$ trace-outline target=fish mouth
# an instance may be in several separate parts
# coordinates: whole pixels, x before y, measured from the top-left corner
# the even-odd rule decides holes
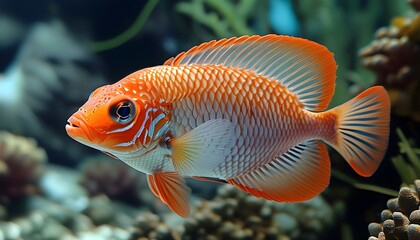
[[[70,137],[79,142],[86,144],[93,143],[93,139],[92,136],[88,130],[86,125],[83,120],[78,117],[74,115],[67,120],[67,123],[65,127],[67,133]]]

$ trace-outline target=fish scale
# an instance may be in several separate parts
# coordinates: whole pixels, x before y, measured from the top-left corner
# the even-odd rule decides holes
[[[313,130],[321,129],[327,127],[318,121],[314,114],[310,115],[304,112],[295,96],[277,82],[273,80],[257,81],[257,76],[239,69],[230,69],[220,66],[209,66],[205,68],[196,66],[186,67],[162,67],[148,69],[148,73],[142,80],[147,81],[153,81],[158,90],[160,86],[184,86],[188,84],[189,89],[184,89],[181,95],[176,87],[171,87],[159,97],[172,104],[172,128],[174,137],[180,136],[197,127],[197,118],[205,122],[212,119],[227,118],[235,123],[233,119],[238,121],[238,131],[236,131],[236,143],[233,151],[235,157],[230,156],[221,163],[211,177],[218,177],[224,179],[236,176],[241,173],[245,173],[256,167],[264,164],[271,159],[279,156],[309,136],[317,137]],[[275,92],[275,95],[265,94],[260,90],[259,94],[253,93],[257,89],[264,89],[269,92]],[[233,99],[226,92],[236,92]],[[205,85],[196,84],[200,81],[206,81]],[[229,108],[228,105],[239,106],[235,108]],[[191,77],[193,71],[195,76]],[[227,84],[232,82],[237,84]]]
[[[88,100],[68,121],[66,129],[70,136],[80,142],[121,160],[141,172],[146,173],[151,191],[181,217],[187,217],[190,213],[188,200],[191,193],[185,182],[184,177],[230,184],[257,197],[280,202],[294,202],[308,200],[321,192],[328,186],[330,175],[330,163],[325,143],[337,150],[357,173],[363,176],[370,176],[376,171],[386,151],[389,132],[389,98],[383,87],[371,87],[347,102],[325,112],[334,92],[336,64],[332,53],[323,46],[305,39],[285,36],[268,35],[235,37],[201,44],[166,61],[163,65],[144,69],[133,73],[112,85],[100,87],[92,93]]]

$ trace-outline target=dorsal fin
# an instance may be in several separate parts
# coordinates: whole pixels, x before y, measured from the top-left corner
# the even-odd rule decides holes
[[[300,38],[285,36],[274,35],[258,36],[252,36],[234,37],[229,39],[215,40],[194,47],[187,51],[180,54],[174,58],[169,59],[163,64],[172,66],[195,65],[220,65],[228,67],[244,69],[248,70],[271,79],[275,79],[297,96],[300,102],[302,102],[306,109],[314,111],[320,111],[325,109],[330,101],[334,92],[335,84],[335,72],[337,67],[332,54],[326,47],[311,41]]]

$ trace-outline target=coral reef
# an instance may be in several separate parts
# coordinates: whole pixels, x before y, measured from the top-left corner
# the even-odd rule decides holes
[[[230,185],[226,185],[219,188],[218,195],[211,201],[200,201],[196,204],[192,216],[184,223],[183,239],[319,239],[332,224],[335,218],[333,210],[321,197],[317,197],[309,201],[296,204],[278,203],[256,198],[239,190]]]
[[[368,229],[371,236],[368,240],[391,240],[404,239],[411,240],[420,239],[420,202],[419,198],[420,186],[420,180],[415,180],[414,185],[410,185],[407,187],[402,187],[399,192],[398,198],[395,198],[388,200],[387,205],[388,209],[382,211],[381,216],[381,223],[369,223]]]
[[[159,216],[149,212],[140,214],[136,219],[134,223],[130,230],[131,235],[131,239],[142,240],[152,239],[163,240],[163,239],[167,240],[180,239],[179,234],[173,231],[163,222]]]
[[[277,239],[281,240],[300,239],[322,239],[333,225],[336,215],[332,208],[319,196],[309,201],[300,203],[278,203],[256,198],[230,185],[224,185],[219,188],[217,196],[209,201],[196,199],[192,207],[192,215],[186,219],[181,219],[173,214],[156,215],[151,213],[143,213],[136,218],[135,222],[130,229],[132,239],[184,239],[205,240],[220,239],[232,240],[253,239]]]
[[[110,200],[107,196],[101,195],[89,198],[78,182],[80,176],[80,172],[66,168],[55,167],[48,166],[40,180],[40,189],[42,194],[38,195],[34,195],[27,199],[19,205],[20,210],[12,213],[13,209],[7,209],[7,214],[0,206],[0,239],[35,239],[33,240],[49,239],[53,240],[64,239],[74,240],[79,239],[93,239],[104,240],[108,239],[125,240],[129,239],[130,233],[126,228],[134,223],[134,217],[140,214],[141,209],[119,204]]]
[[[13,200],[21,198],[37,192],[38,187],[37,184],[40,177],[43,172],[45,164],[47,160],[46,152],[43,149],[39,148],[34,140],[12,134],[11,133],[2,131],[0,134],[0,203],[7,204]]]
[[[79,167],[82,174],[81,183],[86,189],[91,196],[95,196],[103,194],[114,200],[118,200],[132,204],[137,205],[141,202],[140,195],[140,190],[142,187],[146,189],[148,188],[143,174],[139,174],[138,172],[122,162],[105,156],[99,156],[97,157],[93,157],[85,160]]]
[[[97,225],[93,222],[94,217],[80,213],[64,206],[53,202],[47,199],[39,197],[33,197],[29,202],[27,208],[28,212],[21,216],[0,222],[0,235],[1,239],[23,239],[40,240],[49,239],[53,240],[64,239],[74,240],[79,239],[92,239],[105,240],[109,239],[122,240],[128,240],[130,236],[129,231],[124,228],[132,222],[133,218],[123,215],[128,219],[118,222],[121,217],[122,213],[118,211],[113,210],[118,208],[109,202],[109,206],[100,205],[112,210],[112,221]],[[89,205],[94,205],[96,204],[93,200]]]
[[[412,17],[398,17],[393,19],[391,26],[381,28],[376,31],[375,38],[370,44],[362,49],[359,54],[361,56],[363,66],[375,72],[376,76],[375,84],[384,85],[390,93],[394,114],[412,117],[415,121],[420,121],[420,98],[417,97],[420,92],[420,33],[420,13],[418,13]],[[418,5],[418,1],[411,1],[414,7]]]

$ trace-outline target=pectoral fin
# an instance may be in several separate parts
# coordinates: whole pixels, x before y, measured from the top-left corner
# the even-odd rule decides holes
[[[149,186],[152,192],[164,202],[173,211],[180,216],[184,218],[188,217],[190,213],[190,209],[188,200],[191,194],[190,188],[186,186],[185,181],[180,175],[174,172],[160,172],[148,176],[148,180]]]
[[[232,122],[226,119],[214,119],[208,121],[179,137],[174,139],[171,144],[173,150],[172,159],[175,170],[184,176],[197,176],[212,177],[212,171],[222,162],[228,157],[235,142],[236,137],[235,132],[235,127]]]

